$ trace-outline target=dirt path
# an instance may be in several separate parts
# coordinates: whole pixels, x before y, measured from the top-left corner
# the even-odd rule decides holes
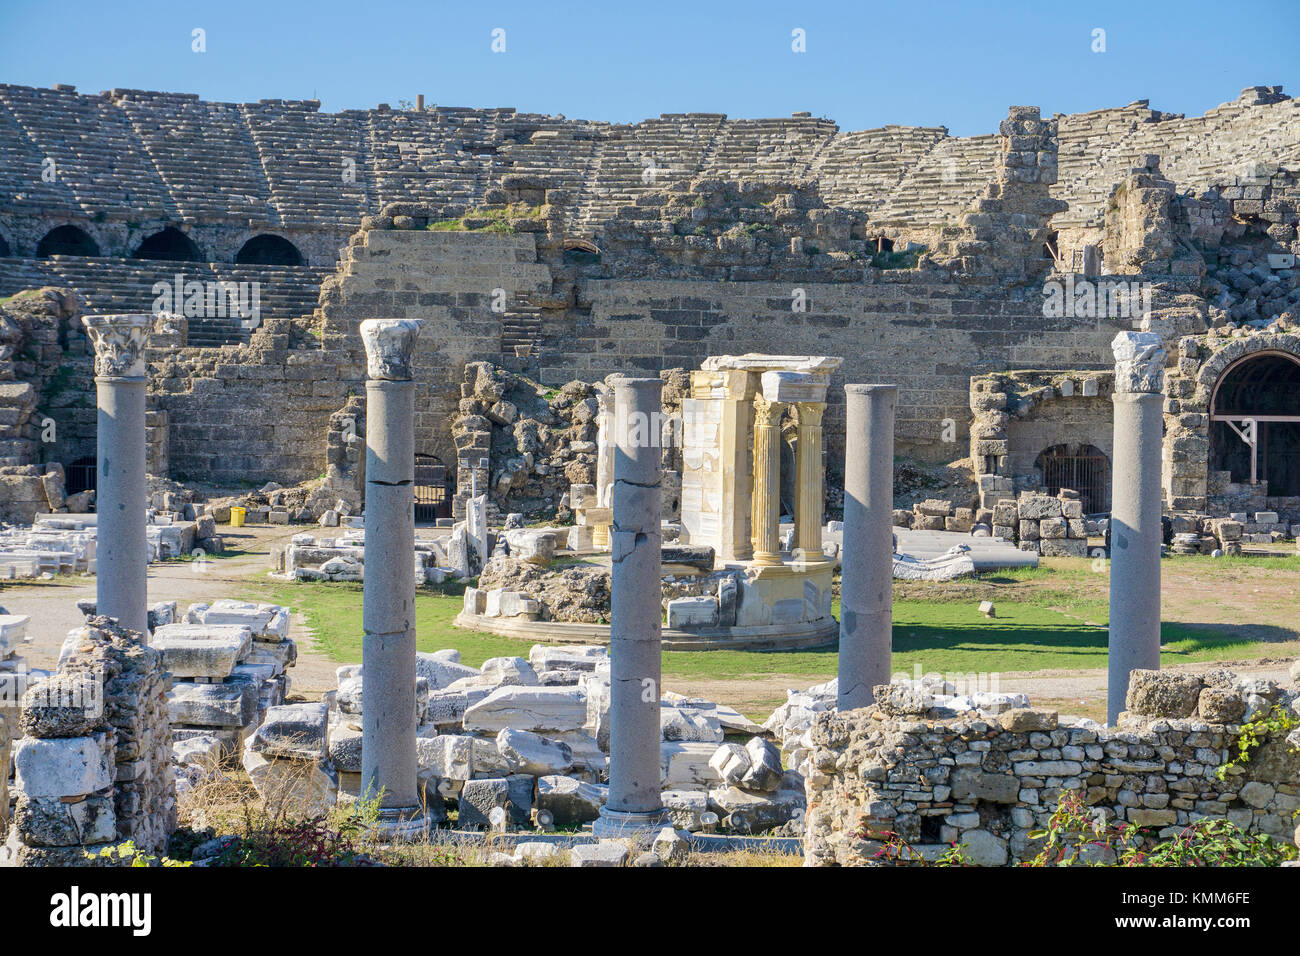
[[[241,553],[204,562],[174,561],[155,563],[148,568],[148,602],[176,601],[181,613],[191,604],[238,596],[250,581],[268,572],[271,549],[284,543],[302,528],[279,526],[255,526],[238,529],[221,529],[228,548]],[[75,604],[80,599],[96,599],[96,580],[94,576],[74,576],[33,584],[17,584],[0,586],[0,605],[11,613],[31,615],[28,633],[32,639],[22,651],[31,667],[52,669],[57,665],[58,653],[68,632],[82,624],[83,619]],[[290,635],[298,642],[300,659],[291,673],[292,691],[312,698],[335,685],[335,663],[311,650],[312,640],[299,615],[294,615]]]

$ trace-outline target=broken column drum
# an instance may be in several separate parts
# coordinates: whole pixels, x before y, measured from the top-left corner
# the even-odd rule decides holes
[[[1112,484],[1107,722],[1113,725],[1125,707],[1130,672],[1136,669],[1159,669],[1160,661],[1162,505],[1161,490],[1164,364],[1165,353],[1158,334],[1150,332],[1120,332],[1111,343],[1115,361],[1113,480]]]
[[[422,323],[415,320],[381,319],[362,321],[360,329],[368,360],[364,537],[363,633],[362,790],[371,797],[381,794],[381,811],[389,828],[420,828],[422,819],[417,793],[416,710],[415,582],[410,565],[414,547],[414,388],[410,358]]]
[[[894,426],[897,386],[878,384],[846,384],[845,485],[837,707],[841,711],[866,706],[874,702],[873,687],[890,683],[892,641],[893,533],[892,529]]]
[[[614,453],[611,542],[611,596],[610,779],[608,800],[594,826],[597,835],[606,836],[660,827],[665,819],[660,793],[661,600],[661,462],[660,433],[656,423],[661,410],[662,380],[656,379],[617,379],[615,384]]]
[[[97,523],[98,563],[96,585],[97,613],[117,619],[121,625],[147,636],[147,578],[148,546],[146,534],[146,394],[147,368],[144,352],[153,318],[149,314],[86,315],[82,320],[94,346],[97,401]]]

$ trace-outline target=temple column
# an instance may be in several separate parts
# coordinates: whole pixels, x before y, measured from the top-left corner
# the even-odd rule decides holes
[[[893,534],[892,528],[894,423],[897,388],[893,385],[846,384],[845,486],[837,708],[842,712],[874,703],[873,687],[890,683],[892,647]]]
[[[608,798],[593,829],[598,837],[618,836],[656,829],[666,821],[661,799],[660,742],[662,572],[661,487],[662,470],[659,431],[654,425],[661,410],[661,379],[616,379],[611,544],[610,710],[610,770]]]
[[[1112,489],[1107,723],[1114,725],[1120,712],[1125,710],[1130,674],[1133,669],[1160,669],[1160,652],[1162,509],[1161,486],[1164,366],[1165,353],[1158,334],[1150,332],[1120,332],[1112,342],[1115,370]]]
[[[148,314],[86,315],[82,320],[94,347],[97,399],[97,489],[96,493],[98,568],[96,580],[97,613],[118,619],[121,625],[147,636],[147,578],[148,548],[146,528],[146,394],[147,368],[144,351],[154,317]]]
[[[414,390],[410,358],[422,324],[417,320],[375,319],[362,322],[360,330],[367,355],[366,481],[363,605],[362,789],[372,798],[380,794],[380,825],[392,837],[421,833],[428,828],[417,790],[415,683],[416,679],[415,584],[410,565],[414,547]]]
[[[780,423],[785,406],[781,402],[770,401],[761,393],[755,396],[753,487],[753,503],[752,510],[754,547],[753,560],[757,566],[781,565],[779,533],[780,497]]]
[[[824,561],[822,547],[822,522],[824,503],[824,476],[822,438],[822,420],[826,407],[824,402],[798,402],[795,406],[798,412],[796,478],[795,524],[795,546],[805,561]]]

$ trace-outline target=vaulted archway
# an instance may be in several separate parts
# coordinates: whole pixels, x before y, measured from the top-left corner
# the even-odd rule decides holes
[[[100,256],[100,250],[94,239],[84,230],[72,225],[63,225],[49,231],[38,243],[36,252],[37,258],[44,258],[54,255],[85,256]]]
[[[1230,472],[1232,482],[1243,483],[1266,482],[1269,496],[1300,496],[1300,357],[1286,352],[1269,350],[1256,352],[1240,358],[1226,368],[1214,386],[1210,405],[1209,462],[1210,470]]]
[[[303,256],[295,245],[283,237],[272,234],[260,234],[250,239],[240,248],[235,258],[235,264],[276,265],[301,266],[306,264]]]
[[[203,255],[197,244],[184,233],[173,227],[167,227],[143,240],[133,254],[134,258],[141,259],[179,261],[203,261]]]

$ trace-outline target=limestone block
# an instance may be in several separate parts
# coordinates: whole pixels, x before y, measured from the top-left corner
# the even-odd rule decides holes
[[[522,657],[501,657],[485,660],[481,670],[481,677],[495,686],[536,686],[538,682],[537,675],[530,663]]]
[[[251,632],[247,626],[218,626],[183,624],[173,624],[157,629],[151,641],[151,647],[163,653],[163,665],[175,678],[204,678],[222,680],[228,676],[236,663],[247,656],[251,650],[252,640]]]
[[[534,564],[545,566],[553,559],[556,547],[556,536],[554,532],[531,529],[519,529],[505,532],[505,537],[510,550],[510,556]]]
[[[466,735],[441,735],[430,738],[417,738],[417,760],[419,769],[434,774],[440,778],[457,781],[466,781],[473,778],[475,767],[474,738]]]
[[[567,744],[530,732],[506,728],[500,731],[496,739],[497,750],[505,762],[510,773],[520,773],[538,776],[564,774],[573,766],[573,753]]]
[[[661,789],[707,789],[718,786],[721,779],[709,763],[718,747],[714,743],[672,742],[662,742],[660,746],[661,762]]]
[[[493,691],[466,710],[463,721],[466,730],[472,732],[497,732],[508,727],[540,733],[569,731],[581,729],[587,718],[587,703],[585,695],[580,689],[560,687],[503,686]]]
[[[272,757],[323,758],[328,751],[329,732],[328,721],[328,709],[324,703],[303,703],[276,706],[268,709],[262,724],[258,727],[248,745],[251,751]]]
[[[431,691],[443,690],[456,681],[466,677],[475,677],[480,675],[480,670],[438,656],[437,653],[416,652],[416,674],[426,679]]]
[[[24,737],[13,746],[16,788],[32,797],[62,797],[79,796],[103,790],[112,785],[115,774],[105,734],[100,733],[80,737],[45,739]]]
[[[608,785],[585,782],[571,777],[552,775],[540,776],[537,781],[537,810],[548,810],[552,815],[556,826],[571,826],[594,821],[608,797]]]
[[[110,795],[92,795],[73,803],[56,796],[39,796],[23,793],[17,798],[14,815],[14,826],[25,844],[46,847],[68,847],[113,842],[117,835],[117,821],[114,798]]]
[[[805,810],[806,800],[802,789],[788,788],[779,789],[769,793],[754,793],[735,787],[711,789],[708,794],[710,807],[725,822],[728,829],[738,833],[760,833],[785,824]]]
[[[662,740],[667,741],[692,742],[721,742],[724,737],[724,732],[720,721],[714,715],[704,712],[677,707],[665,702],[661,709],[660,723]]]
[[[308,816],[325,815],[337,800],[338,779],[331,765],[325,760],[305,760],[264,755],[247,749],[242,756],[242,766],[265,803],[272,807],[289,807],[297,814]]]
[[[1199,676],[1163,671],[1135,669],[1130,674],[1126,706],[1128,712],[1152,717],[1183,718],[1192,716],[1195,712],[1204,683]]]
[[[702,828],[701,815],[709,810],[708,792],[701,790],[688,790],[669,789],[661,791],[661,800],[674,827],[694,832]]]
[[[614,840],[606,840],[598,843],[582,844],[572,847],[569,851],[569,862],[571,866],[584,868],[597,867],[621,867],[626,864],[630,853],[627,844]]]
[[[594,672],[600,662],[609,660],[608,649],[600,645],[566,645],[556,646],[537,644],[530,649],[528,660],[535,672],[555,670],[586,672]]]
[[[1016,708],[1002,713],[997,718],[1004,730],[1014,733],[1027,733],[1037,731],[1050,731],[1056,729],[1059,721],[1058,712],[1053,710],[1038,708]]]
[[[669,627],[685,628],[700,627],[716,627],[719,619],[718,601],[714,598],[707,596],[700,597],[683,597],[670,600],[667,604],[667,621]]]
[[[258,705],[258,687],[252,683],[240,681],[232,683],[201,683],[175,682],[168,694],[168,714],[173,725],[216,727],[247,727],[256,721]]]
[[[750,765],[739,784],[744,790],[768,792],[775,790],[781,784],[782,772],[780,751],[775,745],[761,737],[754,737],[746,745],[745,749]]]
[[[732,743],[723,743],[710,759],[709,766],[728,787],[738,785],[750,768],[750,761],[746,748],[738,744]]]
[[[536,777],[529,775],[517,774],[504,777],[476,779],[465,782],[459,796],[458,827],[464,829],[486,829],[490,826],[489,814],[494,807],[502,807],[506,809],[509,821],[515,826],[529,825]]]

